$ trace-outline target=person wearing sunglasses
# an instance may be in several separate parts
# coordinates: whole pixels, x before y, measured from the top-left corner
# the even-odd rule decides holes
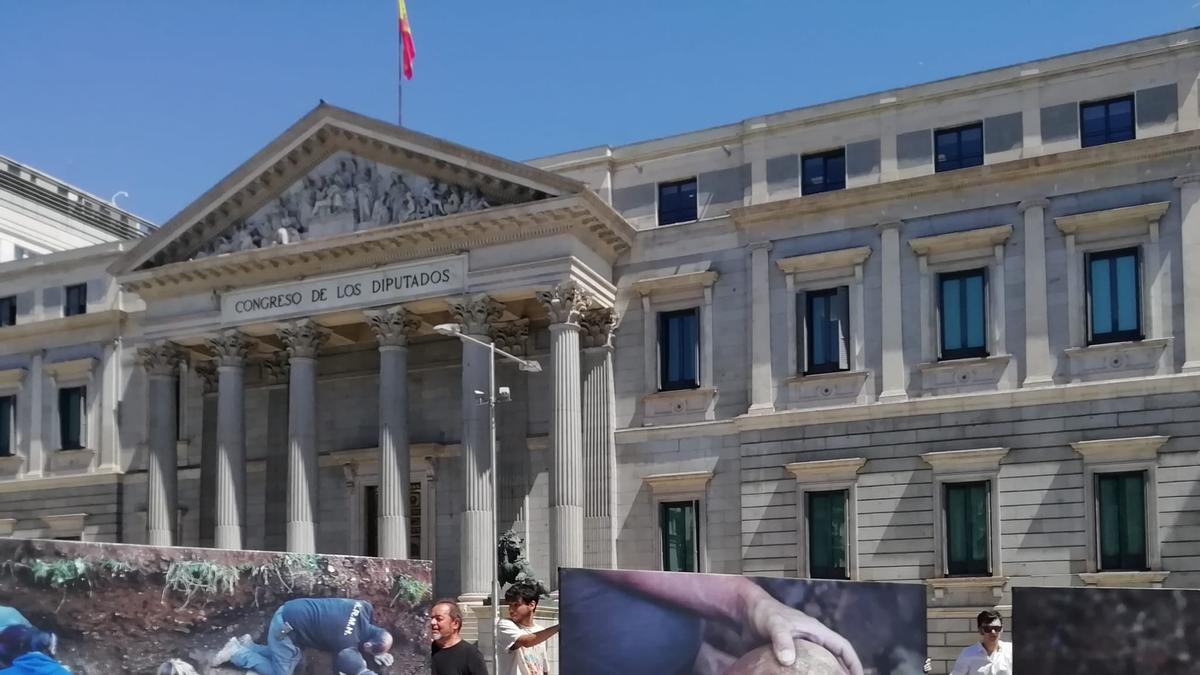
[[[950,675],[1013,675],[1013,660],[1012,643],[1000,639],[1003,631],[1003,623],[998,612],[986,610],[977,615],[977,626],[981,639],[964,649],[960,654],[952,670]]]

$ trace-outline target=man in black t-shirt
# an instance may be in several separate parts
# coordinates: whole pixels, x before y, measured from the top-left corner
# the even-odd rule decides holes
[[[481,654],[475,646],[461,639],[462,617],[456,601],[448,598],[436,602],[431,609],[430,626],[433,639],[432,648],[432,675],[487,675],[486,667]]]
[[[373,607],[369,602],[345,598],[305,598],[288,601],[276,610],[269,625],[266,645],[255,644],[246,636],[231,639],[211,660],[214,667],[227,662],[262,675],[291,675],[301,660],[303,649],[312,649],[337,654],[347,649],[357,650],[372,658],[377,665],[390,666],[393,660],[389,652],[392,645],[392,636],[387,630],[373,624]]]

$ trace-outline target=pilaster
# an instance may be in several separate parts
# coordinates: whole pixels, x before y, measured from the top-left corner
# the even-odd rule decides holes
[[[769,253],[773,245],[769,242],[757,242],[750,245],[751,319],[748,329],[748,342],[750,346],[750,398],[749,414],[774,412],[774,386],[771,355],[771,326]]]
[[[1025,315],[1026,331],[1024,387],[1045,386],[1053,384],[1053,364],[1048,335],[1047,280],[1045,246],[1045,232],[1044,215],[1048,202],[1044,199],[1034,199],[1021,202],[1018,207],[1024,217],[1025,273]]]
[[[901,276],[899,235],[902,223],[897,220],[878,224],[881,238],[881,256],[882,278],[881,282],[882,304],[880,329],[882,334],[882,390],[879,397],[879,402],[902,401],[907,399],[907,388],[903,342],[902,280]]]
[[[1187,372],[1200,370],[1200,276],[1193,272],[1200,267],[1200,173],[1177,178],[1174,185],[1180,189],[1181,221],[1181,268],[1184,272],[1183,276],[1184,333],[1184,347],[1185,357],[1182,369]]]

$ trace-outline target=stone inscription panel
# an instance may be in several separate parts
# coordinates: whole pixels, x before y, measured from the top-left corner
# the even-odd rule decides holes
[[[221,296],[222,324],[233,325],[265,320],[274,320],[361,307],[365,308],[428,297],[460,293],[464,291],[467,268],[465,256],[455,256],[415,263],[390,266],[377,269],[313,278],[301,281],[231,291]]]

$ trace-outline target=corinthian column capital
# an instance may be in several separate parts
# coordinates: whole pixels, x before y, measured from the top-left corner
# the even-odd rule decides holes
[[[409,311],[405,307],[397,305],[393,307],[365,312],[367,321],[375,335],[381,347],[387,346],[406,347],[410,338],[420,329],[421,321],[418,316]]]
[[[208,347],[214,354],[218,366],[242,367],[255,343],[251,338],[236,330],[230,330],[223,333],[217,338],[207,340]]]
[[[581,340],[581,346],[586,348],[591,347],[609,347],[614,333],[620,323],[620,317],[614,308],[608,307],[601,307],[584,311],[581,315],[579,323],[582,329]]]
[[[327,329],[311,320],[307,319],[294,322],[283,328],[277,330],[277,335],[284,344],[290,358],[315,358],[320,348],[328,339],[330,333]]]
[[[523,356],[526,352],[526,345],[529,334],[529,319],[519,319],[515,321],[493,325],[491,334],[494,343],[497,347],[514,355]]]
[[[557,285],[552,289],[537,292],[536,297],[546,308],[550,318],[551,324],[568,324],[577,325],[581,314],[590,305],[590,296],[573,281],[568,281]]]
[[[504,308],[502,304],[495,301],[489,296],[481,293],[472,295],[462,296],[450,302],[449,307],[450,311],[462,328],[464,334],[479,337],[489,337],[491,325],[497,323],[503,314]]]
[[[206,359],[196,362],[194,368],[195,372],[201,377],[203,384],[203,391],[207,393],[216,392],[218,383],[218,373],[217,364],[215,359]]]
[[[178,367],[182,359],[182,355],[179,349],[173,344],[169,342],[162,342],[141,347],[137,351],[138,361],[151,376],[175,376],[178,372]]]

